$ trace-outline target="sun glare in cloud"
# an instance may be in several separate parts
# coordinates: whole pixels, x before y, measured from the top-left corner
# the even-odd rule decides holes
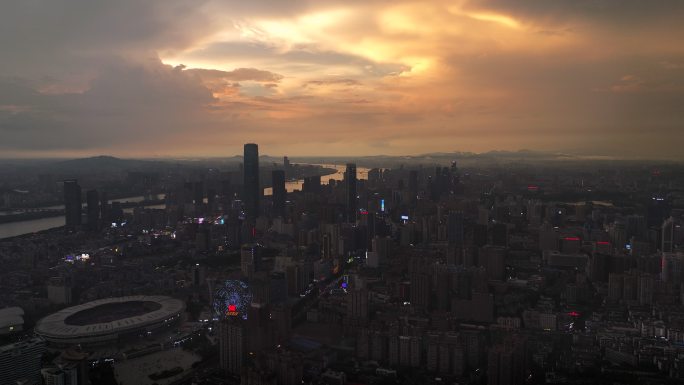
[[[227,12],[215,15],[221,27],[184,49],[161,54],[163,63],[175,66],[183,64],[189,69],[211,69],[230,71],[240,68],[256,68],[280,75],[279,80],[270,84],[243,80],[212,85],[216,115],[240,108],[239,116],[246,122],[250,116],[263,118],[253,124],[277,127],[275,122],[296,121],[298,126],[353,127],[371,127],[411,138],[417,127],[430,127],[432,133],[450,137],[478,137],[480,132],[504,132],[503,127],[519,127],[530,132],[556,124],[554,111],[569,109],[556,90],[572,90],[577,100],[589,100],[583,92],[592,92],[591,97],[642,93],[644,86],[626,78],[609,87],[625,73],[639,72],[626,66],[614,74],[611,66],[625,66],[615,54],[635,47],[620,40],[613,30],[591,20],[573,15],[537,15],[538,8],[526,13],[522,5],[511,6],[506,3],[469,0],[402,0],[397,2],[374,1],[331,4],[327,2],[303,2],[300,8],[279,5],[271,12]],[[572,111],[574,116],[591,116],[582,105]],[[662,46],[638,47],[648,54]],[[647,29],[645,36],[651,39],[656,33]],[[614,91],[598,93],[590,91],[598,88]],[[590,105],[611,105],[602,100]],[[661,63],[665,56],[659,55],[654,62]]]
[[[521,28],[520,23],[516,20],[510,17],[503,15],[491,13],[482,13],[476,12],[474,13],[467,13],[468,16],[472,18],[477,20],[493,22],[510,28],[517,29]]]
[[[330,29],[337,27],[345,23],[351,14],[350,10],[343,9],[339,9],[305,14],[294,18],[258,19],[250,20],[239,26],[242,36],[262,42],[279,46],[284,50],[288,50],[300,45],[320,43],[323,40],[331,39]]]

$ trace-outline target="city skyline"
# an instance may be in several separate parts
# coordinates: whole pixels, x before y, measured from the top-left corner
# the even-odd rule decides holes
[[[140,384],[168,383],[210,385],[263,384],[301,385],[460,384],[478,385],[611,383],[616,384],[680,384],[684,378],[684,178],[681,163],[590,160],[568,162],[548,156],[495,156],[373,157],[319,164],[312,158],[259,158],[259,143],[244,143],[244,158],[183,161],[145,161],[108,158],[5,162],[1,172],[7,182],[0,191],[0,259],[6,267],[0,274],[0,383]]]
[[[243,143],[258,142],[273,155],[322,156],[410,155],[453,151],[476,152],[526,149],[623,158],[683,159],[677,143],[683,138],[684,50],[681,44],[683,4],[677,1],[601,1],[508,2],[499,0],[441,1],[293,2],[254,1],[247,4],[208,0],[190,5],[181,1],[149,2],[125,1],[102,5],[78,1],[61,3],[15,2],[2,6],[0,48],[5,53],[0,72],[0,157],[81,157],[102,154],[129,157],[223,156],[241,153]]]

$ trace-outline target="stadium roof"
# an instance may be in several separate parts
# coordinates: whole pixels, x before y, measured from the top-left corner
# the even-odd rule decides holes
[[[38,335],[55,338],[69,338],[90,337],[103,335],[116,334],[163,322],[184,311],[185,307],[184,301],[165,296],[148,296],[141,295],[102,299],[63,309],[40,320],[35,327],[35,331]],[[141,315],[135,315],[130,317],[117,319],[110,322],[93,323],[82,325],[67,324],[64,320],[77,313],[103,305],[138,301],[145,302],[154,302],[162,307]]]

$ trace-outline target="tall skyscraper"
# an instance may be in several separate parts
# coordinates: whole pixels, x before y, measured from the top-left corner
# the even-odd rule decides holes
[[[259,216],[259,204],[261,193],[259,183],[259,163],[258,144],[249,143],[244,145],[244,181],[243,185],[244,191],[244,195],[243,199],[245,204],[246,217],[253,220]]]
[[[100,218],[99,195],[97,190],[89,190],[86,195],[87,208],[88,228],[92,230],[97,230],[99,227]]]
[[[351,223],[356,221],[357,207],[357,191],[356,187],[357,181],[357,175],[356,164],[348,163],[346,166],[345,176],[346,196],[346,210],[347,222]]]
[[[105,225],[110,222],[109,221],[110,217],[109,212],[109,205],[108,196],[106,192],[102,192],[98,195],[100,195],[100,217],[103,224],[104,225]]]
[[[251,279],[255,271],[258,271],[260,266],[260,248],[255,244],[246,244],[241,247],[241,270],[244,276]]]
[[[674,236],[674,231],[675,225],[673,217],[670,217],[664,221],[661,228],[661,252],[673,252]]]
[[[81,225],[81,212],[82,208],[81,193],[81,188],[76,179],[64,181],[64,192],[65,218],[66,226],[72,228]]]
[[[289,171],[291,164],[287,156],[284,156],[284,160],[283,164],[285,172]]]
[[[246,337],[247,335],[244,325],[240,317],[232,317],[219,322],[219,350],[220,368],[229,373],[236,374],[240,374],[242,368],[247,347]]]
[[[283,216],[285,207],[286,196],[285,179],[285,170],[273,170],[272,173],[272,190],[273,208],[273,212],[274,216]]]

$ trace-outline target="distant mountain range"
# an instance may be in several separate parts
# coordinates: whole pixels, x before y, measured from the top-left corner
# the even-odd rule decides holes
[[[423,164],[449,164],[453,161],[457,161],[459,165],[490,164],[529,162],[608,161],[629,161],[631,160],[602,156],[580,155],[561,152],[526,150],[517,151],[493,151],[481,153],[467,152],[440,152],[401,156],[392,155],[346,156],[289,156],[291,163],[330,164],[342,164],[353,162],[366,167],[393,167],[401,165],[412,166]],[[4,171],[23,172],[19,170],[46,172],[61,175],[78,175],[104,173],[124,173],[130,171],[161,171],[179,167],[187,168],[216,168],[220,169],[235,168],[244,159],[239,155],[229,157],[189,158],[124,159],[111,156],[102,155],[92,157],[66,160],[62,159],[0,159],[0,173]],[[260,157],[261,165],[268,167],[273,164],[282,165],[283,157],[264,155]],[[652,161],[656,163],[672,163],[665,161]]]

